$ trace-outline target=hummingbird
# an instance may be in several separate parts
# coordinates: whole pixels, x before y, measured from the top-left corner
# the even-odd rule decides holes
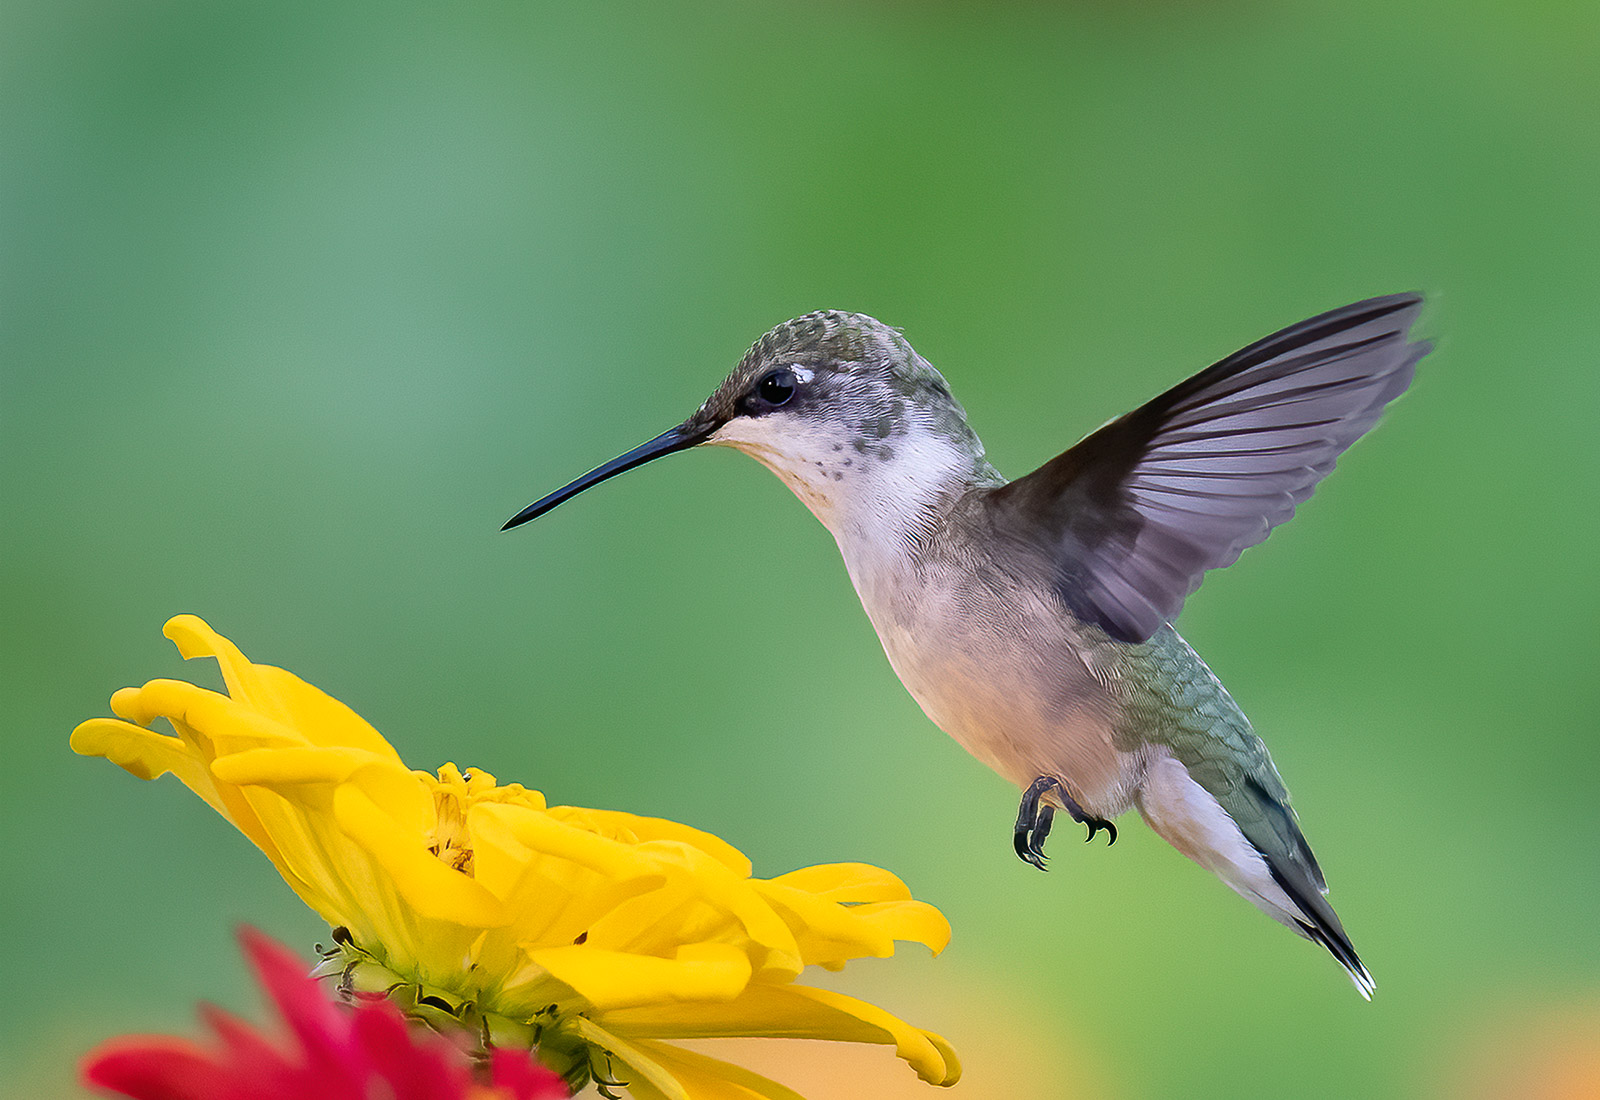
[[[1429,344],[1408,335],[1423,306],[1420,294],[1396,294],[1337,308],[1256,341],[1098,429],[1033,472],[1009,482],[995,469],[944,377],[912,348],[900,331],[864,314],[822,310],[788,321],[762,336],[703,404],[684,421],[530,505],[506,522],[505,530],[532,520],[595,484],[667,454],[706,444],[742,450],[776,474],[831,533],[895,674],[933,722],[1023,793],[1011,840],[1019,858],[1044,870],[1044,844],[1058,811],[1114,844],[1114,818],[1134,808],[1154,832],[1275,920],[1328,950],[1368,1001],[1375,985],[1326,896],[1327,884],[1268,751],[1231,695],[1171,624],[1207,570],[1227,566],[1291,516],[1346,450],[1408,386]]]

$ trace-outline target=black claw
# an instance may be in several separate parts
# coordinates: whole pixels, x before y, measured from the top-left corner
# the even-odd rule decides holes
[[[1020,859],[1044,871],[1047,858],[1042,849],[1050,832],[1055,808],[1040,802],[1046,793],[1055,792],[1069,815],[1077,822],[1087,826],[1086,842],[1091,841],[1102,829],[1108,833],[1108,847],[1116,842],[1117,830],[1113,822],[1090,815],[1080,807],[1057,779],[1041,775],[1023,794],[1014,830],[1013,847]]]
[[[1060,785],[1055,780],[1047,777],[1040,777],[1024,792],[1014,830],[1014,848],[1020,859],[1041,870],[1046,870],[1047,858],[1042,850],[1051,828],[1054,812],[1052,807],[1040,804],[1040,800],[1045,792]]]
[[[1028,829],[1019,825],[1014,834],[1014,848],[1018,857],[1027,862],[1033,862]]]
[[[1115,825],[1109,820],[1087,817],[1085,821],[1088,831],[1085,842],[1092,841],[1099,831],[1103,830],[1108,833],[1108,847],[1115,843],[1117,838],[1117,831]]]
[[[1028,861],[1040,869],[1045,870],[1046,857],[1043,848],[1052,826],[1054,811],[1052,807],[1040,806],[1028,846],[1028,851],[1034,857]]]

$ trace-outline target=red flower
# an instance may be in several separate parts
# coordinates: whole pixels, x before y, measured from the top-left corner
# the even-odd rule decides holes
[[[562,1080],[522,1050],[493,1050],[485,1083],[465,1054],[442,1037],[414,1032],[395,1007],[384,1001],[364,1001],[351,1010],[328,999],[294,954],[257,931],[244,929],[240,939],[256,975],[290,1029],[289,1043],[279,1046],[241,1020],[207,1004],[199,1012],[219,1040],[216,1050],[170,1036],[128,1036],[106,1042],[86,1056],[82,1069],[84,1082],[139,1100],[347,1100],[379,1095],[400,1100],[553,1100],[570,1096]]]

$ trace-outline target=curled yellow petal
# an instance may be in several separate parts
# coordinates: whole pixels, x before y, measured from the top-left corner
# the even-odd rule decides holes
[[[94,719],[81,724],[73,733],[70,744],[77,754],[103,756],[139,778],[149,780],[170,772],[220,814],[232,823],[275,862],[281,864],[281,854],[269,831],[265,829],[247,800],[236,788],[217,782],[207,766],[207,758],[190,739],[163,735],[127,722],[107,719]],[[303,883],[293,880],[291,884],[304,898]]]
[[[179,614],[164,623],[163,634],[173,642],[184,660],[211,655],[217,660],[230,696],[248,705],[260,707],[271,702],[257,687],[252,664],[232,642],[218,634],[203,619],[191,614]]]
[[[347,706],[280,668],[251,663],[233,643],[220,635],[196,615],[178,615],[169,620],[163,629],[185,659],[209,656],[217,659],[231,698],[271,719],[294,726],[301,736],[316,744],[364,748],[398,763],[400,759],[388,742],[370,725]]]
[[[857,920],[870,923],[895,941],[922,943],[937,957],[948,944],[952,934],[949,922],[937,908],[927,903],[911,899],[901,901],[869,903],[852,907],[850,911]]]
[[[661,1042],[642,1040],[627,1045],[628,1054],[633,1058],[645,1057],[658,1069],[669,1073],[694,1100],[806,1100],[799,1093],[762,1075],[723,1060]],[[649,1093],[639,1093],[635,1085],[629,1089],[642,1100],[647,1100]],[[635,1063],[625,1061],[624,1065],[631,1069]]]
[[[931,1084],[946,1086],[956,1083],[960,1076],[960,1063],[945,1060],[951,1049],[946,1041],[930,1032],[915,1028],[877,1006],[828,990],[805,986],[791,986],[788,991],[802,999],[809,999],[822,1008],[857,1019],[867,1028],[879,1031],[895,1044],[897,1055],[911,1065],[921,1079]]]
[[[395,890],[423,918],[478,928],[490,928],[505,924],[511,919],[500,901],[480,884],[431,855],[397,827],[397,822],[360,789],[343,785],[334,791],[332,809],[337,825],[387,872]]]
[[[551,816],[559,820],[568,821],[583,829],[630,843],[664,840],[685,844],[709,855],[740,877],[750,877],[753,869],[748,857],[732,845],[714,835],[677,822],[640,816],[620,811],[600,810],[558,805],[550,809]]]
[[[365,750],[295,747],[276,749],[250,749],[217,758],[210,769],[218,780],[236,785],[254,785],[278,787],[310,783],[338,784],[348,780],[357,770],[374,762],[378,758]]]
[[[667,875],[629,848],[577,831],[522,804],[480,803],[469,808],[466,820],[474,851],[474,875],[478,882],[508,905],[515,921],[510,933],[520,942],[563,944],[590,933],[591,925],[625,900],[662,888]]]
[[[862,903],[907,900],[912,897],[911,890],[890,871],[867,864],[851,862],[826,864],[802,868],[771,879],[771,883],[806,892],[828,901],[844,903]]]
[[[923,1080],[940,1085],[954,1084],[961,1071],[944,1039],[908,1024],[882,1009],[851,997],[812,987],[794,984],[779,986],[751,986],[739,999],[725,1004],[685,1006],[659,1005],[610,1012],[603,1018],[606,1026],[622,1034],[642,1038],[701,1038],[747,1036],[819,1039],[873,1043],[894,1044],[898,1055],[912,1066]]]
[[[217,742],[221,752],[261,746],[292,747],[305,744],[305,738],[296,731],[273,718],[225,696],[182,681],[155,679],[136,689],[124,689],[113,695],[113,711],[125,720],[147,727],[161,717],[170,720],[181,736],[187,729]]]
[[[190,780],[205,776],[207,769],[201,758],[178,738],[162,734],[124,721],[109,719],[89,719],[74,729],[70,739],[70,748],[79,755],[103,757],[140,779],[152,780],[171,771],[194,790],[196,784]]]
[[[672,959],[630,954],[583,945],[532,949],[528,958],[575,991],[600,1012],[656,1003],[729,1001],[741,993],[751,978],[751,966],[746,954],[727,944],[698,943],[683,945]]]
[[[800,891],[764,882],[757,884],[756,889],[786,921],[794,932],[804,963],[828,966],[856,957],[887,957],[894,952],[894,940],[873,922],[860,920],[853,910]]]
[[[582,1038],[599,1052],[603,1065],[593,1067],[594,1055],[590,1056],[591,1066],[608,1084],[624,1086],[639,1100],[694,1100],[687,1088],[677,1077],[642,1049],[618,1035],[613,1034],[590,1019],[579,1016],[575,1029]],[[624,1076],[617,1076],[620,1069]]]

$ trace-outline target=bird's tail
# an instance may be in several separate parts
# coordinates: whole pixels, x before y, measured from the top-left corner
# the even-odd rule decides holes
[[[1320,873],[1314,881],[1294,874],[1294,869],[1283,870],[1268,854],[1262,853],[1273,879],[1300,911],[1292,915],[1296,922],[1296,931],[1325,947],[1342,966],[1363,998],[1370,1001],[1376,984],[1370,973],[1360,959],[1336,914],[1325,898],[1326,886],[1320,882]]]
[[[1369,1001],[1376,985],[1324,895],[1327,888],[1317,861],[1300,830],[1281,783],[1267,760],[1262,768],[1215,784],[1224,796],[1219,799],[1172,756],[1163,756],[1150,764],[1137,802],[1144,818],[1158,834],[1270,916],[1309,940],[1322,944],[1345,969],[1360,994]]]
[[[1287,793],[1273,769],[1269,776],[1260,772],[1246,775],[1235,792],[1234,802],[1242,834],[1263,860],[1272,880],[1292,905],[1276,917],[1299,934],[1325,947],[1344,968],[1361,996],[1370,1002],[1376,983],[1359,957],[1333,908],[1326,899],[1327,882],[1290,806]],[[1242,800],[1250,805],[1248,810],[1239,804]]]

